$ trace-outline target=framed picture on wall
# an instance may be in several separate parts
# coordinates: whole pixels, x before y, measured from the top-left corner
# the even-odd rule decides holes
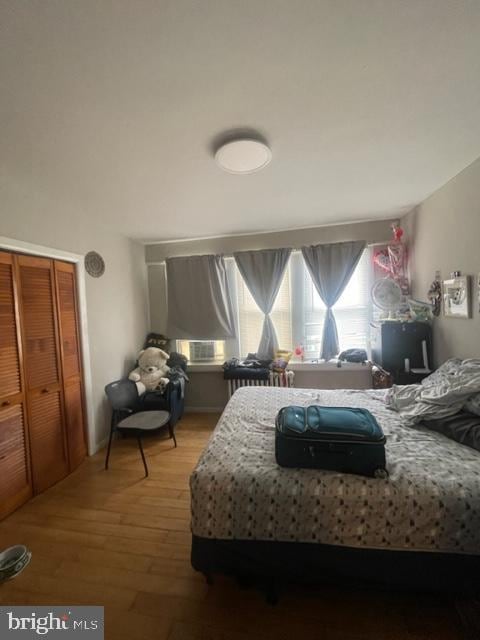
[[[470,290],[470,276],[458,276],[458,277],[443,281],[444,316],[448,317],[454,317],[467,319],[471,317]]]

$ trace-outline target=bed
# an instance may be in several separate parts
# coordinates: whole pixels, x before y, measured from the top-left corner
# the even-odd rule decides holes
[[[404,426],[397,413],[386,408],[383,390],[333,390],[246,387],[237,390],[229,402],[191,476],[192,520],[192,566],[209,576],[219,572],[238,575],[316,581],[324,579],[367,579],[398,586],[453,589],[478,588],[480,572],[480,453],[421,426]],[[387,479],[375,479],[326,471],[280,468],[274,460],[274,423],[278,409],[289,404],[365,407],[374,414],[387,436]]]

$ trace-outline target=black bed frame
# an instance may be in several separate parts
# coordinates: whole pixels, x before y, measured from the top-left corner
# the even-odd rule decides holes
[[[480,556],[450,553],[363,549],[312,543],[259,541],[255,540],[225,540],[205,538],[192,535],[191,563],[194,568],[205,575],[208,583],[212,583],[214,574],[232,575],[238,579],[267,584],[275,590],[275,585],[290,582],[309,584],[335,583],[343,585],[357,583],[375,585],[397,589],[440,591],[458,594],[478,594],[480,590]]]

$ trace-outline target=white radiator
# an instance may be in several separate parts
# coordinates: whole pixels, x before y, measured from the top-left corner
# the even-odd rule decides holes
[[[227,380],[228,390],[228,398],[230,399],[233,394],[238,388],[248,386],[256,386],[254,387],[263,386],[286,387],[294,387],[294,371],[288,370],[284,373],[271,372],[268,380],[231,379]]]

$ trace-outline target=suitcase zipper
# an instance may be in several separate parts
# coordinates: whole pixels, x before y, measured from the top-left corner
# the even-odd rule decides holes
[[[331,440],[325,441],[333,444],[340,444],[344,445],[353,444],[370,445],[385,444],[386,440],[385,434],[382,439],[378,440],[371,441],[361,440],[337,440]],[[282,434],[283,437],[288,440],[297,442],[302,441],[302,437],[295,437],[289,436]],[[320,439],[315,439],[315,442],[320,443],[325,442],[324,440]]]

